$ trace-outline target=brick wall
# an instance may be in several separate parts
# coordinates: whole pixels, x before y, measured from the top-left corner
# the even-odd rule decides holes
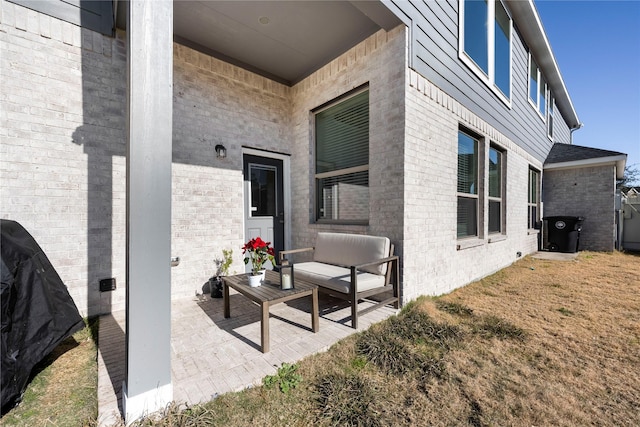
[[[406,33],[404,27],[399,27],[390,32],[380,31],[324,66],[292,88],[292,156],[291,160],[292,180],[292,247],[306,247],[313,246],[318,231],[346,232],[388,236],[397,246],[397,253],[401,252],[403,198],[402,187],[403,183],[402,164],[403,159],[404,83]],[[319,224],[315,222],[313,193],[314,183],[314,141],[312,133],[312,110],[364,84],[369,84],[370,120],[369,165],[369,202],[365,205],[369,219],[369,225]]]
[[[124,308],[126,232],[126,50],[124,34],[109,38],[2,0],[0,22],[2,95],[1,100],[0,217],[18,221],[33,234],[53,263],[83,315],[93,315]],[[234,249],[234,262],[231,271],[244,271],[240,250],[243,238],[242,146],[285,152],[289,151],[290,88],[176,44],[174,48],[174,125],[172,223],[172,255],[181,257],[180,265],[172,269],[172,296],[194,296],[216,271],[215,260],[221,258],[223,249]],[[99,293],[99,279],[116,277],[118,288],[115,292]],[[215,159],[214,145],[223,143],[229,150],[226,160]]]
[[[605,165],[561,170],[545,170],[543,189],[544,216],[581,216],[585,218],[580,236],[579,250],[612,251],[615,247],[615,165]]]
[[[215,259],[222,256],[222,249],[234,249],[232,272],[244,271],[240,251],[243,241],[243,207],[242,146],[291,155],[291,247],[313,246],[317,231],[325,230],[390,236],[403,260],[405,302],[422,294],[442,294],[503,267],[516,259],[516,252],[529,253],[536,249],[537,235],[527,233],[526,193],[529,164],[541,169],[540,163],[406,66],[407,30],[402,26],[390,32],[380,31],[290,88],[177,44],[174,48],[174,86],[172,236],[172,255],[181,257],[180,265],[172,269],[172,296],[180,297],[202,292],[207,279],[215,273]],[[1,102],[0,216],[17,220],[30,230],[53,262],[83,314],[95,314],[124,308],[126,171],[125,167],[126,51],[122,33],[111,39],[3,1],[0,18],[2,51],[0,69],[3,85]],[[370,87],[369,225],[315,224],[313,200],[313,159],[312,110],[365,83]],[[490,243],[487,237],[477,246],[458,251],[456,237],[456,180],[457,130],[460,123],[503,147],[507,153],[507,238]],[[119,290],[98,293],[98,280],[115,276]],[[215,157],[214,145],[225,144],[229,154],[223,161]]]
[[[2,0],[0,4],[0,78],[2,82],[0,101],[0,136],[2,140],[0,155],[0,217],[19,221],[40,244],[63,280],[80,311],[85,315],[108,311],[112,306],[122,306],[124,302],[125,246],[125,119],[125,43],[122,37],[110,38]],[[116,277],[119,288],[116,292],[99,294],[98,279]]]
[[[124,308],[126,223],[126,57],[124,33],[110,38],[2,1],[2,36],[3,50],[1,71],[3,80],[2,115],[2,217],[20,221],[44,247],[83,315],[91,315]],[[292,89],[178,44],[174,45],[174,125],[172,223],[172,255],[181,257],[180,265],[172,269],[172,296],[191,296],[202,291],[224,249],[234,249],[234,262],[230,272],[244,271],[240,249],[243,242],[243,207],[242,146],[292,154],[293,241],[298,244],[322,226],[310,225],[312,203],[309,195],[311,179],[309,175],[312,147],[309,131],[309,110],[365,82],[371,83],[372,158],[381,159],[371,164],[370,227],[336,227],[341,230],[385,234],[399,241],[401,215],[402,92],[404,29],[391,33],[379,32],[313,74]],[[115,276],[119,288],[115,292],[99,293],[98,280]],[[227,146],[228,156],[222,161],[215,157],[214,146],[219,143]]]
[[[507,266],[518,258],[518,251],[523,256],[537,250],[537,233],[527,231],[527,193],[529,164],[541,170],[541,164],[514,142],[508,139],[415,72],[408,70],[406,94],[406,140],[404,165],[405,189],[404,238],[403,242],[404,260],[403,290],[405,302],[424,294],[436,295],[446,293]],[[505,197],[506,221],[506,233],[498,238],[488,234],[488,212],[487,203],[488,188],[484,187],[484,207],[480,209],[482,227],[479,239],[458,249],[457,229],[457,150],[458,130],[461,125],[484,138],[486,149],[491,141],[504,149],[506,154],[506,193]]]
[[[241,250],[244,236],[243,183],[243,167],[242,146],[286,153],[290,151],[289,123],[290,103],[289,88],[181,45],[174,45],[174,91],[172,237],[172,254],[181,258],[180,265],[172,269],[172,297],[192,296],[197,292],[201,292],[209,277],[216,273],[215,259],[222,259],[222,249],[232,249],[234,260],[230,272],[244,272]],[[217,160],[214,148],[217,143],[227,147],[227,158]]]

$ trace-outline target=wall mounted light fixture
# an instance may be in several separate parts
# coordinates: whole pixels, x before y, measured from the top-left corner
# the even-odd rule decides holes
[[[219,144],[215,146],[215,149],[217,158],[222,159],[226,158],[227,152],[226,148],[223,145]]]

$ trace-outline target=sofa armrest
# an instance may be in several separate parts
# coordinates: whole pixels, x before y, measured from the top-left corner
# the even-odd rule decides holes
[[[398,261],[398,256],[393,255],[395,256],[391,256],[377,260],[363,264],[352,266],[349,267],[351,268],[355,268],[356,270],[360,270],[365,267],[371,266],[378,265],[389,262],[393,262],[397,263]]]
[[[392,280],[394,285],[394,296],[396,292],[397,281],[398,279],[397,274],[393,279],[390,274],[394,266],[397,273],[398,265],[399,257],[395,255],[391,256],[363,264],[351,266],[349,267],[350,271],[351,282],[350,293],[353,299],[357,299],[357,271],[363,268],[368,266],[377,265],[385,263],[391,263],[392,267],[388,269],[385,280],[385,286],[387,286]]]
[[[281,264],[284,259],[285,259],[285,255],[290,254],[305,252],[314,251],[315,247],[311,247],[307,248],[304,248],[288,250],[279,252],[279,260]]]

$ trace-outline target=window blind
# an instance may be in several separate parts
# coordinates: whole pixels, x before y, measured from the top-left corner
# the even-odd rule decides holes
[[[367,165],[369,161],[369,92],[365,91],[335,106],[320,112],[316,116],[316,173],[336,171],[358,166]]]

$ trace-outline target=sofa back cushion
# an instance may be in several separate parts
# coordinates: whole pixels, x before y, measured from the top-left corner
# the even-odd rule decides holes
[[[339,233],[320,232],[317,236],[313,261],[327,263],[347,267],[353,265],[357,265],[366,263],[388,257],[390,248],[390,240],[386,237],[362,235]],[[374,274],[385,275],[387,270],[387,263],[371,266],[363,268],[363,270]]]

